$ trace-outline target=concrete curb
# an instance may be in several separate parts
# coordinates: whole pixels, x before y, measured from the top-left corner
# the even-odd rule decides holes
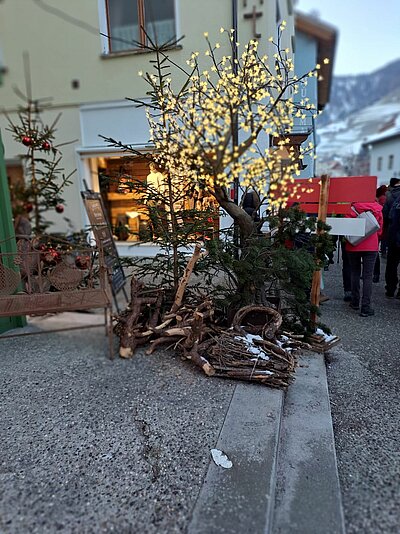
[[[289,388],[284,407],[279,448],[278,473],[278,480],[273,530],[274,534],[344,534],[345,530],[330,407],[325,364],[323,355],[312,354],[301,358],[300,363],[301,367],[297,370],[295,383]]]
[[[215,465],[211,460],[205,480],[194,508],[192,519],[188,530],[189,534],[255,533],[264,533],[269,527],[273,511],[276,480],[277,455],[284,393],[280,391],[257,385],[240,383],[236,387],[216,447],[225,452],[234,465],[230,470]]]

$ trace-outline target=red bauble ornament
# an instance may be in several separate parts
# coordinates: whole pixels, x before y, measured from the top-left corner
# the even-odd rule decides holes
[[[51,145],[48,141],[44,141],[41,146],[42,150],[47,151],[49,151],[51,149]]]
[[[49,248],[43,255],[43,260],[48,264],[54,264],[58,263],[61,259],[61,257],[60,253],[56,250],[52,248]]]
[[[33,142],[33,139],[29,136],[26,136],[22,137],[22,143],[26,146],[31,146]]]
[[[89,256],[84,256],[86,255],[80,256],[80,255],[76,257],[75,263],[76,267],[82,270],[85,270],[89,268],[90,260]]]
[[[64,206],[61,204],[57,204],[55,207],[55,211],[58,213],[63,213],[64,211]]]
[[[24,208],[27,213],[30,213],[33,209],[33,204],[29,202],[24,204]]]

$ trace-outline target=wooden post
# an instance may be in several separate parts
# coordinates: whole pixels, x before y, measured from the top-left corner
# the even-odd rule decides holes
[[[328,175],[322,175],[320,185],[320,193],[318,211],[318,221],[325,223],[327,215],[329,194],[330,178]],[[318,265],[319,268],[314,272],[312,283],[311,294],[311,304],[319,308],[320,291],[321,283],[321,271],[322,265]],[[317,316],[314,311],[311,315],[311,322],[315,328]],[[323,233],[323,230],[317,229],[317,234]]]

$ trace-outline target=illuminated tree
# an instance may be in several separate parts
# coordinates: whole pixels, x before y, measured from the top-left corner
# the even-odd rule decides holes
[[[294,65],[288,49],[282,50],[280,46],[286,23],[281,23],[276,44],[270,39],[276,51],[271,58],[258,52],[259,44],[257,40],[251,40],[241,53],[233,31],[221,30],[221,34],[228,40],[230,53],[223,56],[221,43],[211,44],[207,33],[204,34],[208,46],[203,59],[198,52],[192,53],[185,68],[175,63],[167,54],[165,48],[150,43],[148,47],[156,52],[153,73],[146,73],[144,77],[150,87],[150,101],[134,101],[146,107],[151,137],[155,150],[153,158],[160,167],[175,178],[190,181],[200,189],[206,188],[240,228],[242,239],[252,235],[255,230],[254,220],[230,198],[229,189],[235,183],[246,189],[255,187],[261,198],[261,204],[268,202],[270,208],[282,203],[288,185],[300,171],[301,160],[305,151],[314,149],[311,143],[299,153],[290,144],[290,135],[296,117],[305,118],[307,114],[317,115],[314,106],[306,99],[295,101],[300,84],[306,84],[309,76],[317,76],[319,66],[299,79],[294,73]],[[173,69],[184,78],[182,85],[177,89]],[[208,63],[208,69],[202,66]]]

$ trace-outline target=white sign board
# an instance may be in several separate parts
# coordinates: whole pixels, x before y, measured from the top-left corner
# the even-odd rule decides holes
[[[332,235],[338,235],[365,236],[365,219],[351,218],[326,217],[326,224],[330,226],[331,230],[328,232]]]

